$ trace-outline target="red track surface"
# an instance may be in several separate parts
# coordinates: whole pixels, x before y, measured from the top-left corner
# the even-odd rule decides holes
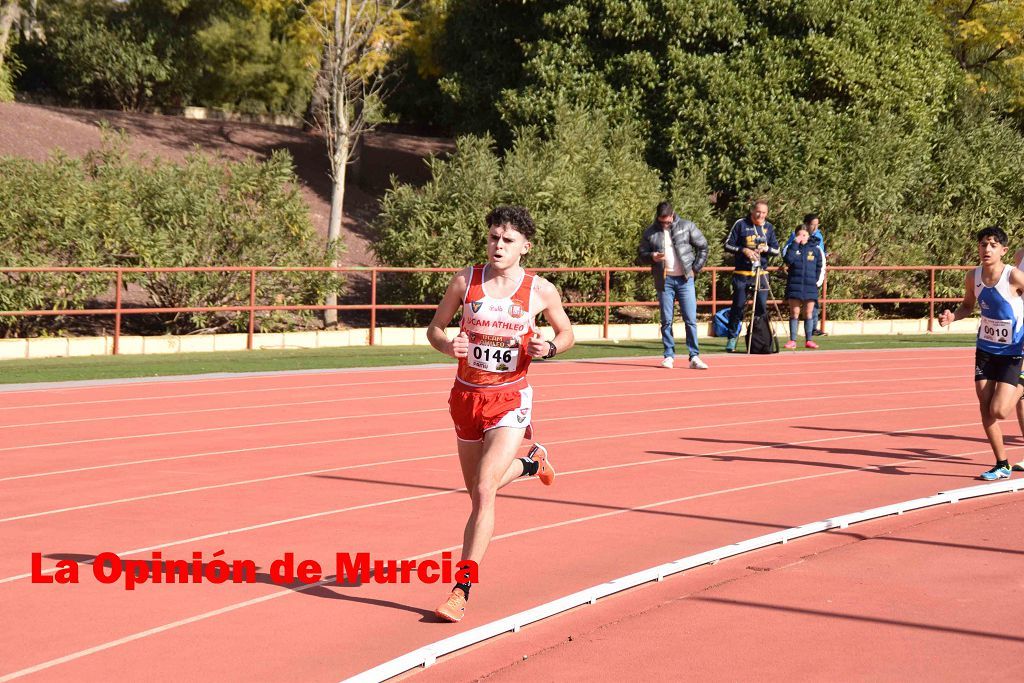
[[[553,488],[522,480],[502,491],[497,529],[463,624],[436,624],[430,613],[448,589],[440,584],[284,587],[272,583],[265,572],[285,551],[321,562],[332,574],[334,553],[366,551],[379,558],[429,557],[457,547],[469,505],[461,486],[446,402],[452,368],[417,368],[119,384],[0,393],[0,677],[43,665],[30,675],[38,680],[97,679],[115,672],[130,679],[339,680],[430,642],[617,576],[781,528],[972,484],[992,458],[977,422],[968,349],[803,353],[769,357],[717,356],[711,372],[663,371],[649,359],[537,364],[531,372],[538,432],[560,473]],[[172,560],[223,549],[225,559],[252,559],[260,566],[258,583],[142,585],[132,592],[97,582],[84,564],[78,585],[32,584],[29,578],[31,552],[42,552],[45,570],[61,559],[87,560],[107,550],[127,559],[148,559],[155,550]],[[753,592],[728,603],[689,603],[680,619],[729,633],[722,624],[763,618]],[[977,651],[1022,644],[1020,621],[1000,620],[1011,640],[980,644]],[[724,652],[770,646],[764,637],[741,643],[710,638]],[[945,671],[939,657],[920,675],[931,679]],[[743,668],[707,670],[710,675],[746,677]],[[978,586],[976,576],[959,575],[965,593]],[[880,542],[868,558],[896,551]],[[819,579],[793,572],[792,585]],[[971,600],[963,611],[987,610],[986,604]],[[1020,565],[1020,555],[989,553]],[[641,666],[660,671],[658,660],[645,659]]]

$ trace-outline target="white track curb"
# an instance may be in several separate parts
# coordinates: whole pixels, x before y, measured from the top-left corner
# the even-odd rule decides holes
[[[670,575],[727,558],[823,531],[846,528],[850,525],[886,516],[977,497],[1024,490],[1024,478],[957,489],[929,496],[844,515],[775,532],[697,554],[621,577],[472,629],[422,647],[347,679],[343,683],[375,683],[386,680],[417,667],[430,667],[440,657],[507,632],[517,632],[524,626],[613,594],[652,581],[660,581]]]

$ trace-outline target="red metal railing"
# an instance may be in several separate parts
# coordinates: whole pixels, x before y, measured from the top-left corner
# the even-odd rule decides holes
[[[263,267],[227,266],[177,268],[98,267],[89,268],[57,267],[0,268],[0,273],[57,273],[90,274],[106,273],[114,276],[115,296],[113,308],[0,311],[0,316],[83,316],[110,315],[114,317],[113,354],[119,353],[123,316],[144,314],[242,312],[248,315],[247,348],[252,350],[258,312],[281,311],[368,311],[370,316],[369,343],[374,346],[378,310],[432,310],[437,304],[381,304],[377,302],[378,276],[382,273],[458,273],[458,268],[325,267]],[[970,270],[969,266],[831,266],[827,270],[820,297],[820,324],[824,329],[828,304],[892,304],[929,303],[928,332],[933,331],[936,303],[958,302],[960,298],[936,298],[936,272],[951,270]],[[124,308],[122,296],[126,274],[187,273],[224,273],[243,272],[249,274],[248,303],[244,305],[196,307],[162,307]],[[257,279],[259,274],[270,272],[323,272],[368,274],[370,279],[370,300],[368,304],[320,305],[271,305],[257,304]],[[928,297],[827,299],[829,273],[852,271],[884,272],[911,271],[927,271],[929,275]],[[650,272],[647,267],[529,268],[536,273],[602,273],[604,277],[604,300],[596,302],[566,302],[565,308],[603,307],[604,311],[603,336],[608,337],[611,309],[626,306],[658,306],[657,301],[612,301],[611,273],[628,272]],[[718,299],[717,275],[733,271],[727,267],[707,267],[700,275],[711,274],[710,299],[697,301],[698,306],[709,306],[713,316],[721,306],[732,304],[730,299]]]

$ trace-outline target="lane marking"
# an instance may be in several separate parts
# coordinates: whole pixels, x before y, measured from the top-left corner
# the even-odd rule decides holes
[[[397,464],[452,457],[457,454],[451,452],[437,455],[421,456],[379,462],[363,463],[263,477],[239,481],[188,488],[66,507],[19,515],[0,519],[0,524],[68,512],[165,497],[304,476],[384,465]],[[679,432],[738,426],[777,421],[773,418],[762,420],[737,422],[676,428],[669,430],[674,433]],[[578,473],[670,461],[677,458],[671,457],[644,461],[638,461],[574,471]],[[582,442],[600,438],[628,438],[638,434],[605,437],[601,436],[547,441],[547,445],[559,445]],[[795,415],[790,418],[795,420],[812,418],[840,416],[850,413],[835,413],[831,414],[811,413],[806,415]],[[792,445],[830,441],[830,437],[811,441],[792,442]],[[965,403],[926,407],[957,407],[971,404]],[[970,426],[976,423],[966,423],[955,427]],[[874,412],[887,412],[891,409],[882,409]],[[860,410],[854,414],[863,414]],[[904,430],[910,432],[916,430]]]
[[[277,387],[260,387],[212,392],[197,392],[182,394],[101,399],[85,401],[71,400],[63,402],[8,406],[0,406],[0,410],[13,410],[142,401],[163,400],[264,392],[291,391],[302,389],[336,389],[344,387],[418,382],[451,381],[454,364],[439,366],[401,366],[384,369],[361,368],[370,371],[399,371],[419,368],[444,370],[446,375],[436,378],[418,378],[414,379],[301,385]],[[273,378],[304,375],[309,372],[290,373],[286,371],[282,373],[238,376],[229,378],[189,379],[173,380],[182,384],[218,381]],[[613,357],[606,359],[584,359],[556,362],[550,367],[557,368],[563,365],[569,367],[580,364],[598,364],[602,362],[614,361],[633,368],[652,368],[648,356],[646,362],[622,363],[622,359]],[[634,370],[597,370],[591,369],[568,372],[541,371],[535,377],[556,377],[599,373],[626,374]],[[748,369],[764,367],[778,368],[778,363],[773,362],[741,364],[745,356],[735,363],[725,362],[724,367]],[[934,353],[928,356],[914,356],[895,358],[882,356],[879,360],[886,362],[901,362],[934,361]],[[841,359],[823,359],[812,361],[801,361],[801,367],[825,365],[848,365],[850,361]],[[79,389],[96,389],[91,385],[60,390],[51,388],[26,390],[10,393],[69,392]],[[167,381],[134,383],[126,386],[167,384],[173,381]],[[349,370],[323,370],[327,374],[339,374]],[[891,350],[867,350],[858,352],[870,354],[882,351],[895,352]],[[934,349],[935,353],[953,348],[966,349],[970,347],[946,347],[942,349]],[[965,354],[950,354],[948,360],[959,359]],[[829,355],[843,353],[840,351],[828,351]],[[722,361],[731,356],[722,356]]]
[[[838,516],[758,536],[642,570],[567,595],[526,610],[456,634],[421,647],[346,679],[343,683],[378,683],[416,668],[432,666],[439,657],[485,641],[504,633],[519,631],[523,626],[555,616],[575,607],[587,604],[594,604],[597,600],[646,583],[657,581],[684,571],[792,540],[866,521],[949,503],[956,503],[962,498],[971,498],[1019,491],[1024,485],[1019,481],[1003,482],[957,490]],[[728,600],[717,600],[721,603],[774,609],[778,606]],[[1014,640],[1020,639],[975,631],[968,634]],[[939,627],[948,632],[964,633],[956,629]],[[832,613],[820,611],[819,615],[835,617]],[[902,625],[915,625],[910,622],[893,622]],[[848,619],[864,619],[852,614]]]
[[[360,440],[370,440],[448,431],[450,427],[352,437],[342,437],[331,439],[230,449],[145,459],[43,472],[9,476],[0,478],[0,483],[30,478],[42,477],[150,463],[236,453],[348,442]],[[847,399],[857,397],[866,398],[884,396],[930,393],[934,393],[934,389],[854,395],[845,394],[831,397],[816,397],[820,400],[835,398]],[[580,416],[573,416],[553,418],[545,418],[546,422],[601,417],[601,415],[587,414]],[[666,410],[685,410],[735,404],[732,402],[723,404],[707,404],[700,406],[682,406]],[[780,399],[776,402],[806,401],[805,397],[787,399]],[[633,411],[642,413],[651,411]],[[620,395],[613,393],[612,397]]]
[[[141,631],[15,671],[0,677],[0,683],[4,683],[122,645],[254,605],[315,588],[331,585],[336,579],[332,576],[320,582],[293,589],[286,589],[222,607]],[[903,459],[891,462],[838,472],[822,473],[767,482],[650,503],[632,508],[593,515],[494,536],[492,541],[519,536],[558,527],[671,504],[728,493],[732,493],[771,486],[876,469],[903,462]],[[462,548],[458,545],[431,551],[403,559],[417,560]],[[923,460],[933,459],[926,456]]]
[[[356,415],[334,416],[260,422],[237,425],[230,425],[139,434],[99,437],[66,441],[41,443],[4,447],[0,447],[0,452],[24,451],[45,448],[142,439],[239,430],[269,428],[287,425],[310,424],[358,419],[383,418],[395,416],[432,413],[448,413],[447,408],[430,408],[416,410]],[[694,406],[677,406],[666,408],[650,408],[638,410],[576,416],[545,418],[546,422],[581,418],[618,416],[632,414],[711,408],[735,405],[735,399],[723,403]],[[833,395],[835,396],[802,397],[775,399],[773,403],[855,397],[848,395]],[[614,393],[592,398],[615,398],[622,394]],[[873,394],[878,396],[893,395],[887,393]],[[931,389],[921,391],[929,394],[935,390]]]
[[[144,413],[136,413],[23,423],[11,423],[0,425],[0,430],[30,427],[48,426],[156,417],[204,414],[235,411],[250,411],[297,406],[322,405],[335,403],[429,396],[439,396],[439,391],[347,397],[249,405],[242,405],[211,408]],[[731,387],[725,388],[682,389],[658,392],[643,392],[635,394],[610,394],[537,400],[536,403],[551,401],[584,400],[620,396],[635,396],[682,393],[703,393],[719,391],[756,390],[769,387]],[[642,383],[650,383],[649,379],[637,380],[622,380],[587,383],[565,384],[545,384],[540,387],[545,391],[566,387],[599,386]],[[856,380],[840,382],[830,382],[829,386],[841,384],[870,383],[893,379],[890,374],[884,378],[876,380]],[[821,382],[786,385],[790,387],[821,387]],[[853,372],[884,372],[892,369],[886,368],[850,370]],[[792,373],[764,373],[757,377],[792,376]],[[930,366],[934,369],[953,369],[961,365]],[[362,416],[373,417],[394,413],[370,413]],[[721,378],[705,377],[691,378],[696,381]],[[804,374],[830,374],[831,370]],[[919,373],[915,370],[909,379],[917,379]],[[745,373],[734,377],[745,378]],[[950,381],[958,378],[946,377]]]
[[[276,526],[349,512],[466,491],[465,486],[420,495],[403,497],[313,513],[217,532],[213,532],[185,539],[120,552],[116,553],[122,557],[215,538]],[[715,455],[726,455],[778,447],[758,445],[718,452],[689,456],[674,456],[561,472],[559,476],[569,476],[583,473],[662,463],[676,462]],[[789,443],[793,446],[834,441],[851,440],[881,436],[873,433],[825,437]],[[960,428],[974,425],[975,421],[961,424],[937,425],[881,433],[888,436],[927,430]],[[773,417],[765,420],[679,429],[671,431],[690,431],[697,429],[776,421]],[[31,572],[0,579],[0,584],[31,577]],[[892,409],[881,409],[865,411],[855,411],[845,414],[861,414],[888,411]],[[627,434],[603,438],[618,438],[622,436],[633,436],[637,434]],[[588,437],[571,441],[584,441],[599,437]],[[56,569],[44,570],[43,574],[55,573]],[[523,483],[528,479],[518,479],[511,483]],[[922,406],[927,409],[937,407],[952,407],[948,406]],[[971,403],[953,405],[973,405]]]

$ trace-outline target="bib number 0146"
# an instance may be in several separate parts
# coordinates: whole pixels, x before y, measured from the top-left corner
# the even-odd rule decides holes
[[[473,346],[473,357],[477,360],[481,360],[487,362],[496,362],[511,363],[513,354],[511,349],[504,349],[489,347]]]

